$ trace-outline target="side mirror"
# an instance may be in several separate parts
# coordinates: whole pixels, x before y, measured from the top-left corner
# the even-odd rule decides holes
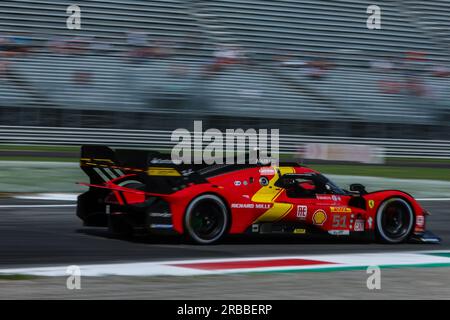
[[[358,192],[360,194],[367,194],[367,192],[364,185],[360,184],[351,184],[350,187],[350,191],[354,192]]]

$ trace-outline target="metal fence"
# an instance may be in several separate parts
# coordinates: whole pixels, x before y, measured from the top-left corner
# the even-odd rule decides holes
[[[72,128],[17,126],[0,126],[0,144],[26,145],[75,146],[85,144],[99,144],[117,147],[146,148],[160,150],[170,150],[177,142],[171,140],[172,131],[164,130],[133,130],[86,128]],[[388,139],[329,136],[289,135],[280,134],[280,153],[293,155],[298,153],[306,143],[354,144],[376,146],[384,148],[384,156],[394,158],[421,158],[450,159],[450,140]]]

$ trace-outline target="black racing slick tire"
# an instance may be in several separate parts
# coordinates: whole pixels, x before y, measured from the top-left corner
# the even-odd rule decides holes
[[[376,220],[376,227],[378,239],[382,242],[391,244],[400,243],[407,241],[412,233],[414,225],[414,213],[410,204],[404,199],[395,197],[388,199],[381,204],[377,211]]]
[[[195,243],[204,245],[216,243],[222,239],[227,232],[230,220],[227,207],[221,198],[215,195],[209,194],[205,194],[196,198],[188,205],[184,219],[185,233],[188,239]]]

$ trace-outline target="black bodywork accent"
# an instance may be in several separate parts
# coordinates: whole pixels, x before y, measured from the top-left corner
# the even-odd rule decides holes
[[[84,145],[81,149],[81,158],[80,165],[82,169],[90,178],[91,184],[99,185],[105,182],[98,173],[99,170],[112,169],[119,169],[126,174],[135,174],[137,180],[145,186],[144,191],[162,194],[170,194],[185,188],[189,183],[199,184],[208,182],[208,178],[215,176],[253,167],[259,167],[263,164],[224,164],[208,165],[204,163],[200,164],[177,164],[173,163],[169,155],[153,151],[148,151],[125,149],[112,149],[106,146],[88,145]],[[159,176],[153,175],[148,175],[147,171],[149,167],[154,168],[171,168],[177,171],[180,176],[170,175]],[[282,163],[283,166],[299,166],[295,163]]]
[[[410,237],[409,242],[412,243],[428,243],[432,244],[439,243],[441,242],[441,238],[429,231],[425,231],[420,233],[415,233]]]
[[[117,222],[120,221],[120,224],[127,226],[132,230],[134,235],[166,234],[176,234],[172,227],[167,227],[172,225],[172,218],[169,204],[160,198],[156,197],[151,197],[143,203],[132,205],[124,205],[110,204],[110,215],[109,219],[113,219]],[[160,227],[162,226],[168,226],[166,227]]]
[[[282,223],[260,223],[258,232],[253,231],[253,225],[246,229],[245,233],[249,235],[290,235],[294,237],[309,238],[332,239],[337,239],[335,238],[344,239],[362,241],[375,241],[375,233],[371,231],[367,231],[357,232],[350,231],[349,235],[331,235],[326,231],[313,225],[300,222],[286,223]],[[306,233],[294,233],[295,229],[304,229]]]
[[[364,195],[368,193],[367,192],[364,185],[357,183],[355,183],[350,185],[350,191],[354,192],[358,192],[360,195]]]
[[[85,226],[107,226],[108,222],[105,200],[112,191],[94,186],[103,186],[109,179],[113,179],[110,173],[114,171],[116,176],[118,175],[116,170],[120,170],[122,175],[132,175],[132,177],[127,177],[119,178],[115,183],[125,182],[129,180],[135,181],[141,186],[138,190],[154,193],[163,194],[170,194],[182,189],[192,183],[198,184],[208,182],[205,178],[198,174],[197,171],[201,166],[176,165],[165,155],[158,152],[137,150],[121,149],[114,150],[105,146],[98,146],[86,145],[81,147],[81,154],[80,167],[89,177],[91,186],[88,191],[78,197],[77,212],[77,216],[83,220]],[[130,206],[127,203],[122,191],[118,191],[117,194],[125,204],[121,211],[130,213],[130,217],[132,217],[143,208],[147,208],[147,203]],[[156,168],[172,168],[179,174],[171,176],[169,175],[163,176],[149,175],[147,171],[149,167]],[[141,225],[144,223],[137,223]]]
[[[172,228],[158,228],[157,226],[167,225],[172,225],[172,220],[169,203],[157,197],[151,197],[142,203],[136,204],[126,204],[122,205],[115,203],[106,203],[105,200],[110,191],[105,189],[93,189],[84,193],[78,197],[77,216],[83,221],[85,226],[105,227],[112,222],[107,220],[111,219],[116,224],[121,224],[128,227],[132,230],[134,234],[140,235],[157,234],[176,234]],[[109,205],[109,212],[107,215],[106,208]]]
[[[126,174],[137,174],[135,179],[145,185],[144,191],[157,193],[168,194],[175,192],[184,187],[189,183],[207,183],[206,179],[197,173],[197,170],[205,166],[191,165],[177,165],[173,163],[168,156],[158,152],[126,149],[118,149],[114,150],[104,146],[94,146],[86,145],[81,147],[81,160],[80,165],[82,169],[90,178],[91,184],[103,184],[104,182],[94,170],[100,170],[113,168],[122,170]],[[157,168],[174,168],[179,174],[179,176],[151,176],[147,174],[148,167]]]
[[[359,196],[355,196],[351,197],[348,203],[349,206],[351,207],[360,208],[366,210],[366,201],[363,197]]]
[[[97,189],[91,188],[90,190],[78,196],[77,207],[77,215],[83,222],[84,226],[97,226],[95,227],[107,226],[106,205],[103,201],[110,192],[111,191],[104,189]]]

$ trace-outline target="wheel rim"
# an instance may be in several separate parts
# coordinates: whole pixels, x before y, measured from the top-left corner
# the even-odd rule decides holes
[[[204,199],[195,204],[195,205],[188,215],[188,224],[187,226],[192,236],[199,242],[212,242],[221,237],[225,229],[226,223],[226,215],[223,206],[215,200],[209,199]]]
[[[406,238],[408,235],[410,233],[413,221],[413,215],[410,207],[408,203],[401,199],[395,199],[385,203],[381,209],[380,229],[380,233],[388,240],[393,242],[400,241]]]

